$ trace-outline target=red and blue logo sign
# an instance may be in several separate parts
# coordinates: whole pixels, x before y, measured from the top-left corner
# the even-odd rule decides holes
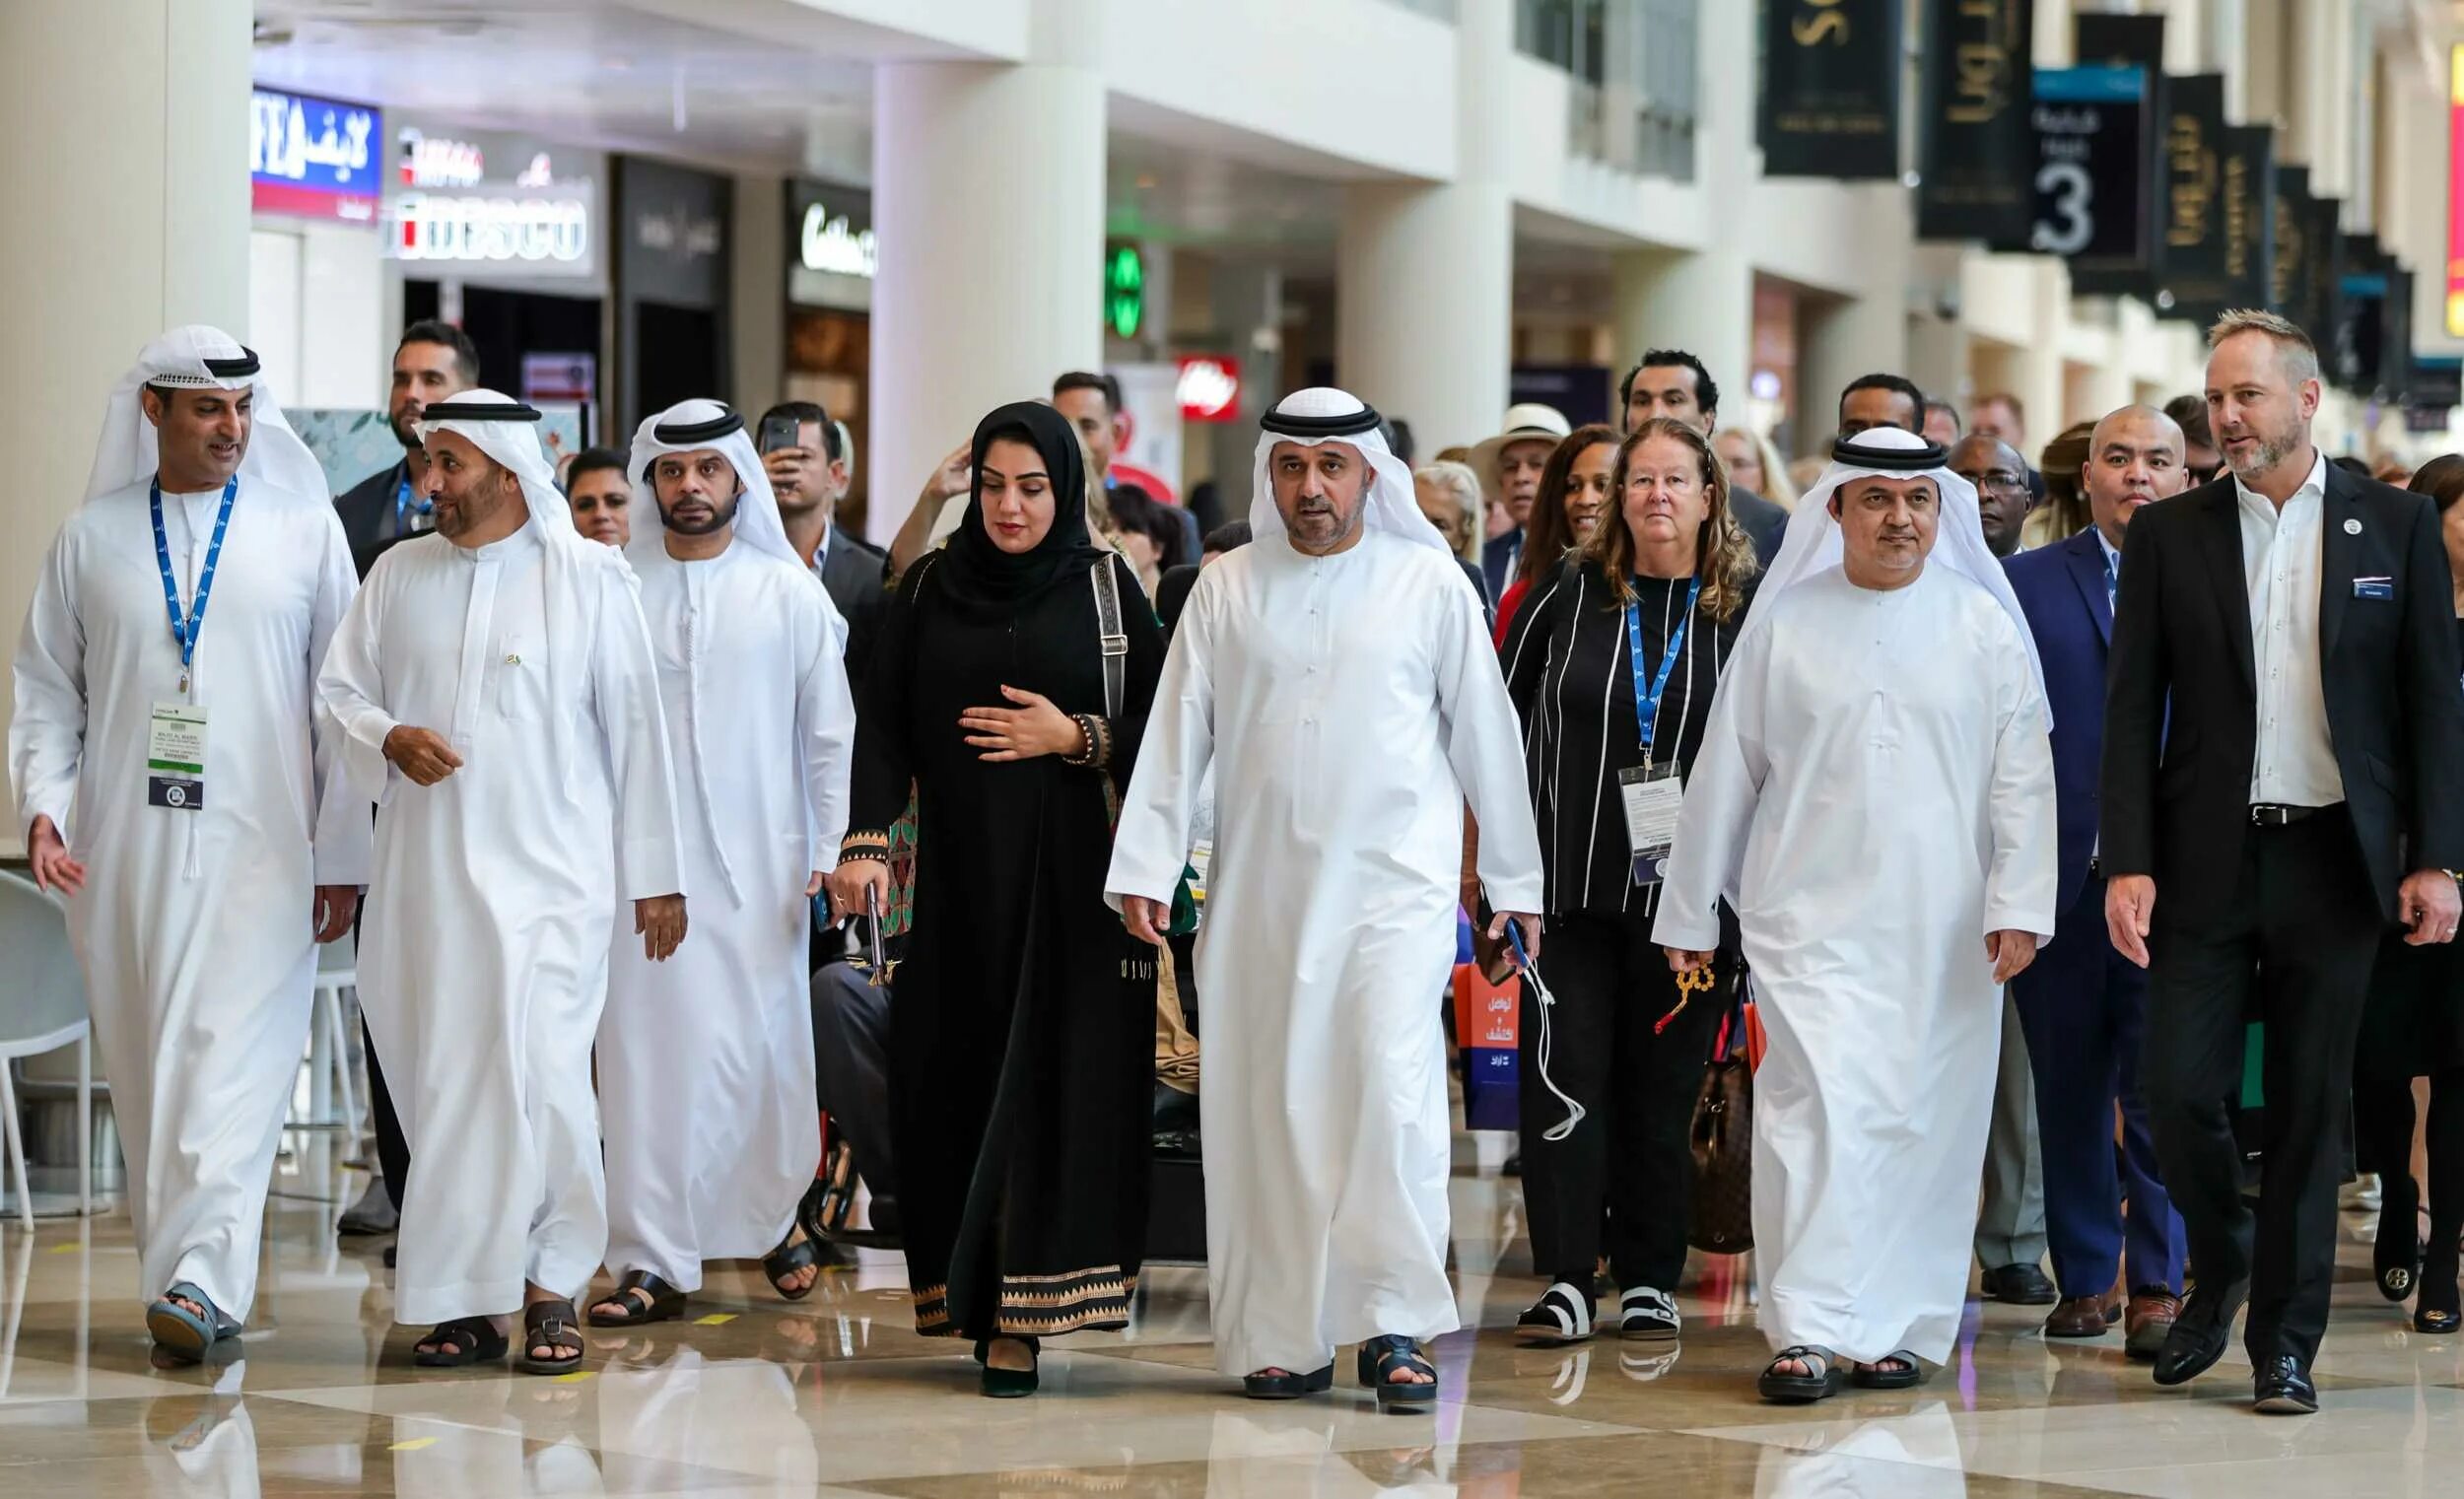
[[[259,88],[252,91],[250,163],[253,209],[262,212],[376,226],[385,162],[380,110],[372,106]]]

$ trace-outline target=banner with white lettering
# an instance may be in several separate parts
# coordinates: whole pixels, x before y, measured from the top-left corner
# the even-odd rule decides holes
[[[1917,191],[1917,234],[1923,239],[1975,240],[1994,248],[2024,250],[2034,222],[2033,174],[2036,149],[2030,115],[2032,0],[1930,0],[1924,38],[1920,182]]]
[[[2032,113],[2039,153],[2035,176],[2035,219],[2030,248],[2061,257],[2068,263],[2074,285],[2145,274],[2150,234],[2144,175],[2151,122],[2148,72],[2136,66],[2099,65],[2035,71]]]
[[[2226,298],[2226,249],[2224,218],[2224,98],[2222,74],[2170,77],[2166,82],[2162,148],[2166,172],[2158,260],[2158,289],[2154,303],[2159,316],[2196,320]]]
[[[1899,153],[1902,0],[1768,0],[1764,6],[1765,69],[1756,128],[1766,175],[1897,180],[1901,171]]]

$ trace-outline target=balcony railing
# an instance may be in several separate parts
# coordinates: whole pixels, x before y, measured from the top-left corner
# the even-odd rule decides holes
[[[1571,153],[1635,172],[1680,180],[1693,178],[1697,109],[1698,0],[1517,0],[1516,40],[1518,50],[1566,71],[1572,80],[1567,138]]]

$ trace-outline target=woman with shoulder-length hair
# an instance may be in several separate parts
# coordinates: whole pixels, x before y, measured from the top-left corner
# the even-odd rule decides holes
[[[1703,435],[1683,422],[1652,417],[1616,444],[1608,473],[1612,507],[1583,548],[1540,576],[1502,648],[1507,685],[1525,723],[1528,767],[1547,884],[1548,946],[1539,969],[1555,1001],[1543,1008],[1527,984],[1523,1012],[1526,1056],[1548,1056],[1547,1068],[1523,1084],[1521,1154],[1535,1266],[1551,1284],[1516,1325],[1522,1340],[1550,1344],[1588,1339],[1594,1328],[1593,1278],[1605,1236],[1624,1338],[1673,1340],[1680,1327],[1674,1293],[1687,1247],[1691,1112],[1737,960],[1732,920],[1709,992],[1683,995],[1651,934],[1667,848],[1633,846],[1626,810],[1629,796],[1668,812],[1701,741],[1718,682],[1745,611],[1756,566],[1753,545],[1729,512],[1727,472]]]
[[[915,792],[918,834],[913,923],[891,1012],[890,1133],[918,1331],[974,1339],[988,1396],[1032,1393],[1040,1335],[1125,1327],[1142,1254],[1151,1128],[1156,965],[1104,903],[1113,805],[1132,767],[1164,653],[1162,633],[1127,561],[1090,539],[1087,469],[1076,433],[1050,405],[1021,401],[989,414],[974,434],[970,504],[947,547],[911,568],[884,619],[858,707],[848,833],[829,889],[841,915],[888,905],[889,829]]]
[[[1494,629],[1501,646],[1518,612],[1539,578],[1552,571],[1569,552],[1587,544],[1611,509],[1610,468],[1620,447],[1617,430],[1603,424],[1586,424],[1563,438],[1546,461],[1527,522],[1526,537],[1513,579],[1496,604]]]

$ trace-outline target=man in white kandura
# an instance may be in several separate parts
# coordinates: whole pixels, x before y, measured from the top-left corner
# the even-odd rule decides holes
[[[349,550],[316,461],[287,425],[251,352],[212,327],[186,326],[151,343],[112,392],[84,503],[62,526],[38,572],[17,653],[9,763],[35,881],[63,894],[122,1142],[148,1328],[171,1358],[192,1362],[240,1329],[256,1294],[261,1218],[276,1147],[309,1024],[316,944],[348,932],[370,862],[368,818],[327,783],[313,670],[356,589]]]
[[[650,956],[664,959],[684,936],[685,913],[675,802],[652,655],[633,577],[620,554],[576,532],[534,430],[540,413],[489,390],[471,390],[428,407],[420,424],[437,528],[385,553],[333,641],[317,689],[345,736],[341,754],[355,796],[377,804],[376,865],[358,969],[364,1005],[416,1164],[403,1204],[396,1289],[397,1320],[436,1326],[414,1348],[420,1366],[448,1367],[505,1357],[507,1315],[524,1310],[523,1370],[568,1373],[582,1354],[572,1297],[602,1261],[607,1236],[600,1144],[588,1057],[605,995],[610,931],[621,896]]]
[[[608,1267],[621,1275],[615,1294],[588,1309],[591,1324],[610,1328],[672,1319],[701,1284],[704,1261],[763,1257],[766,1276],[788,1301],[810,1294],[820,1256],[796,1222],[796,1206],[813,1180],[821,1152],[808,987],[809,900],[845,830],[854,713],[842,657],[843,630],[825,587],[788,543],[771,487],[740,415],[718,401],[695,399],[644,421],[631,447],[633,532],[625,554],[637,576],[656,661],[667,740],[677,779],[685,880],[696,894],[694,938],[671,962],[657,965],[618,934],[597,1051],[608,1180]]]
[[[1118,830],[1108,887],[1135,935],[1158,942],[1190,843],[1193,813],[1210,766],[1216,778],[1214,852],[1197,971],[1209,1015],[1202,1079],[1210,1301],[1219,1366],[1256,1397],[1281,1398],[1330,1389],[1335,1346],[1359,1341],[1358,1376],[1388,1409],[1427,1410],[1436,1397],[1436,1371],[1414,1345],[1460,1326],[1448,1275],[1450,1134],[1440,996],[1453,961],[1466,799],[1481,827],[1479,869],[1500,932],[1513,915],[1529,951],[1539,951],[1541,875],[1515,711],[1506,695],[1475,591],[1415,505],[1409,470],[1387,450],[1376,412],[1342,390],[1313,388],[1288,396],[1262,419],[1251,519],[1256,539],[1203,572],[1180,619]]]
[[[1948,469],[1943,449],[1899,429],[1875,428],[1835,445],[1830,469],[1799,502],[1784,544],[1738,639],[1684,797],[1655,934],[1680,973],[1709,963],[1723,896],[1735,905],[1770,1046],[1755,1077],[1752,1226],[1764,1279],[1761,1325],[1776,1355],[1758,1387],[1773,1401],[1820,1400],[1844,1386],[1902,1390],[1949,1354],[1964,1304],[1973,1204],[1993,1100],[2004,1011],[1999,987],[2026,966],[2054,926],[2058,862],[2049,723],[2031,633],[1984,537],[1974,489]]]

